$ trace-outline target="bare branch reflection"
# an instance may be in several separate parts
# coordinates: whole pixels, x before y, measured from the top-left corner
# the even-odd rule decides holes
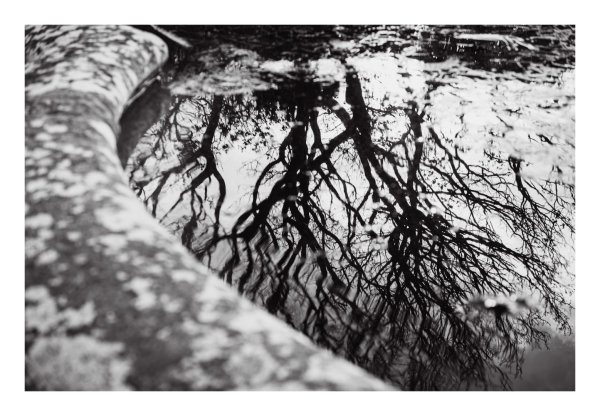
[[[179,97],[169,112],[138,147],[131,173],[132,187],[166,225],[172,227],[188,250],[242,293],[318,343],[392,383],[411,390],[436,390],[489,388],[495,379],[508,388],[507,367],[519,374],[524,345],[546,343],[550,336],[540,328],[551,318],[567,333],[570,305],[565,298],[563,277],[572,275],[566,250],[573,230],[574,186],[563,181],[558,173],[569,166],[553,166],[554,175],[542,180],[524,175],[527,160],[489,146],[478,161],[465,157],[460,130],[451,134],[440,129],[428,100],[409,100],[402,105],[377,95],[364,86],[371,81],[347,61],[343,80],[325,83],[301,77],[291,78],[277,88],[246,94]],[[230,168],[227,153],[233,148],[258,156],[238,174],[255,181],[243,196],[235,190],[237,184],[225,184],[224,171]],[[247,208],[224,221],[225,201],[230,192],[247,202]],[[552,145],[550,137],[531,133],[528,141]],[[527,294],[539,297],[539,306],[534,308]],[[273,140],[275,130],[285,132],[281,140]],[[168,201],[162,213],[158,208],[161,200]],[[440,84],[430,83],[430,95]]]

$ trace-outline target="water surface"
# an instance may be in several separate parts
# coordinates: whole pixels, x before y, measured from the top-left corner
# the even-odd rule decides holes
[[[245,296],[322,345],[404,390],[504,389],[574,389],[574,324],[571,314],[574,248],[575,162],[574,27],[426,27],[325,26],[279,27],[167,27],[194,45],[175,54],[170,72],[162,76],[172,92],[171,109],[143,137],[128,162],[131,186],[152,212],[197,258]]]

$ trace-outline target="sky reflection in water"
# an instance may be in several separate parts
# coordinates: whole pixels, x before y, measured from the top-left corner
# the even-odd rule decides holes
[[[204,263],[249,298],[309,336],[314,341],[404,389],[431,390],[501,388],[526,389],[574,389],[574,331],[569,308],[575,281],[572,268],[574,227],[574,31],[567,28],[338,28],[260,28],[249,38],[245,28],[179,29],[196,46],[181,59],[169,85],[173,94],[170,112],[144,136],[128,162],[131,185],[152,212]],[[552,349],[524,352],[529,346],[547,343]],[[564,335],[551,339],[543,326]],[[523,379],[510,382],[523,369]]]

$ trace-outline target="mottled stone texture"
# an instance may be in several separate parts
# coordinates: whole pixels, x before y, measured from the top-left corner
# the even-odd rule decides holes
[[[167,46],[153,35],[127,27],[60,27],[26,27],[26,368],[28,389],[63,390],[107,390],[352,389],[389,389],[386,385],[357,367],[314,346],[311,341],[242,298],[204,268],[151,217],[129,189],[116,150],[118,120],[133,89],[167,60]]]

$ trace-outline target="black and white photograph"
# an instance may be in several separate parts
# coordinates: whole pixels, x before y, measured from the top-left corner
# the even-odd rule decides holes
[[[575,60],[576,24],[318,24],[28,25],[24,28],[25,82],[25,290],[25,391],[201,391],[387,391],[399,400],[408,392],[506,392],[541,391],[575,392]]]

